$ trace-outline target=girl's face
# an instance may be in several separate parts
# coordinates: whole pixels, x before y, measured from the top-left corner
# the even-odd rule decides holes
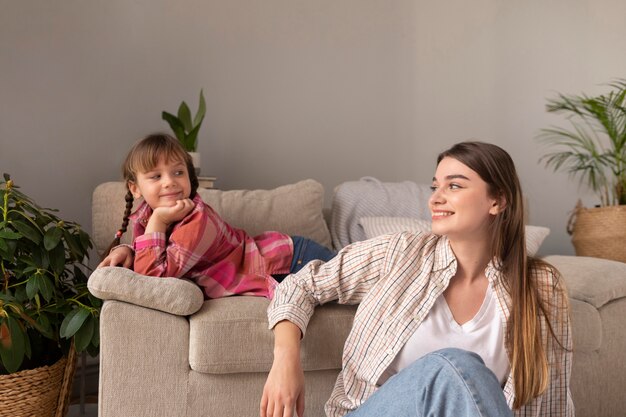
[[[446,157],[438,165],[433,179],[432,188],[433,192],[429,200],[429,204],[432,217],[432,232],[439,235],[445,235],[452,239],[462,240],[487,238],[488,227],[493,217],[502,209],[499,200],[489,195],[487,183],[474,171],[454,158]]]
[[[147,204],[153,209],[160,207],[171,207],[179,200],[189,198],[191,190],[189,175],[186,165],[183,161],[174,161],[161,158],[156,166],[147,172],[141,172],[137,173],[136,182],[129,181],[129,189],[135,198],[143,197]]]

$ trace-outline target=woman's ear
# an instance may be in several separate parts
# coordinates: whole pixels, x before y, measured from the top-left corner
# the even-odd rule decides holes
[[[497,198],[493,199],[492,204],[490,208],[489,213],[493,215],[496,215],[502,212],[506,207],[507,206],[505,197],[503,195],[499,195]]]

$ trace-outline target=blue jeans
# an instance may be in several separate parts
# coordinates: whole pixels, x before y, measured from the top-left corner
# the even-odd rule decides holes
[[[294,252],[292,262],[290,268],[290,274],[296,273],[301,269],[309,262],[313,260],[321,260],[325,262],[333,258],[337,253],[310,239],[298,236],[291,236]],[[272,276],[279,282],[280,282],[289,274],[276,274]]]
[[[378,417],[383,416],[410,417],[513,417],[512,412],[507,405],[502,389],[496,377],[484,364],[482,360],[477,354],[454,348],[446,348],[426,355],[392,377],[357,409],[347,414],[346,417]]]

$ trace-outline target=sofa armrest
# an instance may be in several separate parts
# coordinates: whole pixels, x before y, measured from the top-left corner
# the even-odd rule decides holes
[[[555,266],[563,276],[570,297],[590,304],[598,310],[611,301],[626,297],[626,263],[597,258],[574,256],[553,256],[547,256],[544,260]]]
[[[95,270],[88,279],[88,289],[95,296],[104,300],[115,300],[153,309],[176,315],[185,316],[192,315],[200,309],[204,301],[203,293],[197,285],[188,280],[175,278],[159,278],[141,275],[129,269],[120,267],[103,267]]]

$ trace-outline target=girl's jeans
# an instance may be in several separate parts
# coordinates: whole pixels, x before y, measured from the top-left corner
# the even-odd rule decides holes
[[[291,236],[293,244],[294,252],[290,270],[290,274],[296,273],[306,265],[310,261],[319,259],[325,262],[333,258],[337,253],[310,239],[298,236]],[[272,276],[279,282],[280,282],[289,274],[276,274]]]
[[[325,262],[333,258],[337,253],[310,239],[305,238],[298,236],[292,236],[294,250],[294,254],[290,270],[290,273],[296,273],[310,261],[319,259]]]
[[[502,389],[496,377],[484,364],[482,360],[477,354],[454,348],[445,348],[424,356],[391,378],[383,385],[357,409],[347,414],[346,417],[379,417],[383,416],[410,417],[513,417],[512,412],[507,405]]]

